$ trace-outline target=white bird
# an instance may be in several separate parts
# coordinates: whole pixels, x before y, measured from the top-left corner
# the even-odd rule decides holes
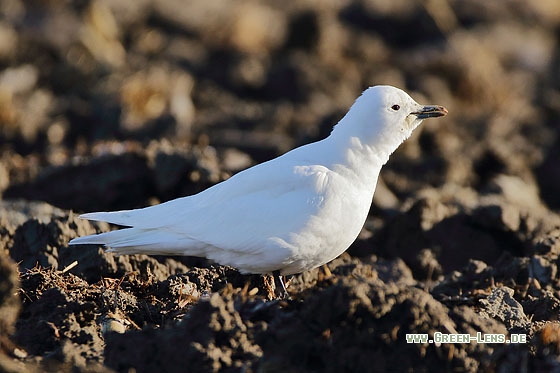
[[[336,258],[352,244],[362,229],[370,207],[380,170],[397,148],[425,118],[444,116],[448,113],[444,106],[420,106],[405,91],[389,86],[375,86],[366,89],[326,139],[299,147],[274,159],[247,169],[195,195],[175,199],[158,205],[125,211],[88,213],[80,216],[85,219],[108,222],[129,228],[73,239],[69,244],[100,244],[117,254],[183,255],[205,257],[223,265],[233,266],[243,273],[274,274],[286,293],[280,275],[295,274],[318,267]]]

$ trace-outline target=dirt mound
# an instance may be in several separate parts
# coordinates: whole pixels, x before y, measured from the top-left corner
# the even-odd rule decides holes
[[[13,316],[5,321],[4,328],[13,335],[6,343],[7,352],[24,351],[28,360],[43,367],[90,369],[93,365],[123,371],[133,368],[137,371],[180,371],[185,367],[197,371],[280,369],[294,371],[324,370],[337,371],[402,369],[475,370],[511,364],[507,357],[513,348],[538,366],[559,366],[547,331],[560,316],[560,300],[558,296],[556,232],[546,233],[548,221],[530,225],[532,232],[516,232],[526,238],[527,253],[514,255],[504,248],[499,259],[491,265],[472,259],[457,271],[448,271],[444,262],[431,258],[446,275],[433,270],[426,278],[426,268],[412,272],[402,259],[382,259],[374,255],[355,257],[345,254],[329,264],[331,278],[319,269],[295,276],[289,288],[293,299],[288,301],[270,301],[271,282],[261,276],[243,276],[233,269],[219,266],[195,267],[172,258],[154,258],[143,256],[114,257],[94,248],[70,249],[62,245],[58,256],[50,252],[53,264],[49,270],[38,266],[22,271],[19,295],[22,306],[17,322],[13,312],[20,306],[13,294],[1,304]],[[451,344],[407,343],[407,334],[416,333],[434,336],[436,332],[447,334],[497,334],[520,333],[527,335],[528,343],[514,347],[500,343],[469,343]],[[28,237],[44,236],[43,244],[60,238],[66,242],[80,230],[94,229],[88,223],[69,216],[52,218],[47,224],[30,219],[15,230],[25,229]],[[423,228],[415,237],[433,239],[431,228],[447,217],[441,213],[443,202],[432,198],[430,203],[419,202],[397,217],[402,228],[418,223],[418,206],[422,206]],[[462,231],[479,238],[501,232],[503,214],[495,213],[472,233],[472,220],[465,218],[454,219],[456,238]],[[28,250],[28,262],[38,261],[48,253],[47,244],[40,250]],[[452,205],[470,217],[469,208],[455,201]],[[28,247],[14,239],[13,252]],[[98,267],[99,278],[83,280]],[[67,266],[74,259],[79,265]],[[9,275],[2,283],[9,283]]]

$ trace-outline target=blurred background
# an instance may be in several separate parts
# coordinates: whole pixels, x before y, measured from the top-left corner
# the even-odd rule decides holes
[[[523,1],[449,0],[278,1],[83,0],[1,0],[0,5],[0,195],[5,199],[43,200],[62,208],[85,211],[138,207],[197,192],[243,169],[274,157],[294,147],[326,136],[360,93],[370,85],[391,84],[406,90],[420,103],[445,105],[450,113],[444,120],[426,121],[409,142],[402,146],[384,169],[372,212],[392,210],[427,187],[443,188],[452,184],[471,189],[477,195],[504,193],[524,204],[560,209],[560,3],[556,0]]]

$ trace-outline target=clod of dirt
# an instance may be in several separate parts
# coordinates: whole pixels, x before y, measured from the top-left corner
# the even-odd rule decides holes
[[[506,253],[513,255],[529,255],[539,252],[556,250],[554,243],[557,236],[556,227],[560,226],[560,217],[539,206],[530,209],[525,206],[512,204],[500,195],[489,195],[478,201],[472,199],[472,190],[460,189],[452,192],[444,190],[442,194],[430,189],[423,192],[425,197],[418,200],[403,214],[397,216],[370,240],[379,254],[390,257],[399,255],[413,270],[417,279],[426,279],[429,258],[420,254],[428,248],[442,267],[438,270],[445,273],[462,268],[472,259],[482,260],[489,264],[494,264]],[[545,270],[535,261],[534,268],[540,273]],[[433,270],[437,275],[438,267],[433,264]],[[550,265],[546,271],[555,271]]]
[[[261,307],[270,307],[261,301],[239,305],[232,297],[215,294],[208,299],[199,301],[182,321],[172,328],[162,329],[147,329],[120,334],[114,333],[107,335],[105,357],[107,366],[119,371],[125,371],[132,368],[139,372],[148,372],[157,370],[168,371],[176,371],[178,367],[186,367],[193,372],[250,370],[252,365],[263,355],[259,345],[253,340],[254,334],[262,330],[264,323],[254,323],[242,317],[242,313],[254,312]]]
[[[490,295],[485,299],[481,299],[480,302],[483,306],[483,309],[480,314],[484,316],[492,317],[497,319],[504,323],[509,332],[516,333],[528,333],[530,326],[530,322],[524,313],[522,305],[513,298],[514,290],[507,287],[499,287],[493,289]]]

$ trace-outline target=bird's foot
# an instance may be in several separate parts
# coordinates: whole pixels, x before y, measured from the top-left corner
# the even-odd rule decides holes
[[[287,291],[286,286],[284,280],[284,276],[280,275],[280,271],[276,271],[272,272],[275,286],[274,294],[276,298],[282,300],[286,299],[290,299],[290,297]]]

